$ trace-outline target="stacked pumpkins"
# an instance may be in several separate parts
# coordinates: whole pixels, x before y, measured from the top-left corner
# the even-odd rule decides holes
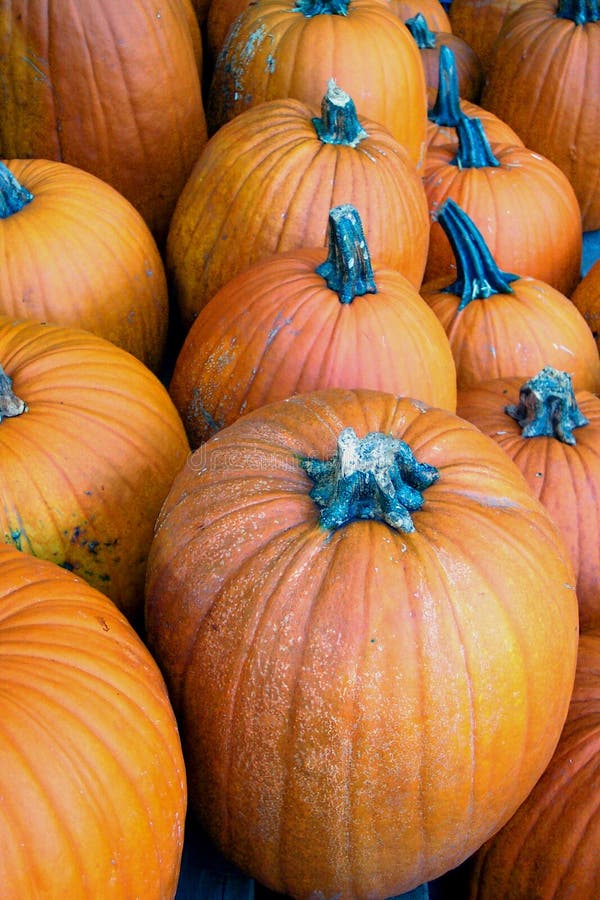
[[[385,900],[467,864],[472,898],[598,897],[600,869],[588,856],[600,821],[586,789],[596,764],[600,623],[600,441],[599,268],[581,278],[583,232],[600,228],[599,107],[577,68],[599,69],[600,15],[596,0],[536,0],[483,14],[473,0],[454,0],[449,13],[435,0],[190,0],[59,3],[7,0],[1,6],[0,239],[0,525],[0,678],[6,699],[0,729],[1,881],[6,899],[104,897],[174,900],[180,874],[187,809],[226,857],[268,889],[297,899]],[[570,854],[539,876],[561,830]],[[560,827],[541,814],[551,806],[563,812]]]

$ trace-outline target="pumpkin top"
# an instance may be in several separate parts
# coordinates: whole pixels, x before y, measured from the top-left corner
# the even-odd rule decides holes
[[[28,410],[24,401],[15,395],[12,389],[12,380],[4,371],[0,364],[0,422],[5,418],[15,417]]]
[[[600,20],[600,4],[599,0],[559,0],[558,7],[556,13],[557,18],[569,19],[577,25],[583,25],[595,22]]]
[[[297,0],[293,8],[293,12],[299,12],[307,18],[311,18],[318,15],[339,15],[346,16],[348,11],[350,0]]]
[[[20,210],[33,200],[33,196],[17,179],[7,166],[0,162],[0,218],[4,219]]]
[[[343,145],[355,147],[368,135],[359,122],[354,101],[336,83],[334,79],[329,79],[327,90],[322,100],[321,107],[321,118],[314,117],[312,121],[319,139],[324,143]]]
[[[569,373],[546,366],[535,376],[523,384],[520,391],[518,404],[505,406],[505,411],[511,418],[515,419],[521,428],[523,437],[549,436],[569,445],[574,445],[576,440],[572,429],[588,425],[589,421],[581,412],[578,406],[572,384],[572,378]]]
[[[377,293],[370,256],[358,211],[350,204],[344,204],[330,210],[328,225],[328,255],[325,261],[317,267],[316,273],[324,278],[329,288],[337,293],[342,304],[351,303],[354,298],[369,293]]]
[[[436,46],[436,33],[431,30],[428,25],[424,15],[419,11],[415,16],[408,19],[404,23],[411,33],[416,42],[419,49],[434,49]]]
[[[347,427],[338,435],[336,455],[325,461],[316,458],[301,458],[300,464],[315,484],[309,495],[321,509],[320,523],[325,529],[333,530],[360,519],[373,519],[384,522],[399,531],[406,532],[415,531],[410,513],[421,508],[424,502],[421,491],[439,479],[439,472],[435,467],[417,461],[410,447],[403,441],[379,432],[370,432],[363,439],[358,438],[353,428]]]
[[[494,155],[480,119],[476,117],[470,117],[463,114],[456,120],[456,128],[458,140],[458,148],[452,163],[462,169],[471,168],[498,167],[500,163]]]
[[[440,126],[455,127],[464,115],[461,109],[458,77],[455,54],[449,46],[443,45],[439,49],[438,66],[438,89],[435,103],[428,113],[429,120]]]

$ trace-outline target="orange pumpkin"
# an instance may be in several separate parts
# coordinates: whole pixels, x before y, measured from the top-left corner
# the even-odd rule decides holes
[[[139,624],[147,556],[158,511],[177,471],[184,465],[189,450],[182,423],[163,385],[139,360],[104,339],[71,327],[52,326],[0,316],[0,540],[29,554],[50,560],[72,571],[111,598],[134,623]]]
[[[138,209],[160,243],[164,238],[175,203],[207,135],[198,67],[199,35],[193,36],[189,0],[164,0],[158,9],[152,0],[80,0],[75,4],[52,3],[47,0],[1,0],[0,5],[0,81],[2,85],[2,116],[0,120],[0,156],[7,159],[26,158],[58,160],[93,173],[116,188]]]
[[[44,160],[11,160],[0,168],[0,313],[89,330],[130,352],[156,372],[160,367],[167,338],[168,298],[164,266],[156,244],[142,217],[129,202],[112,187],[89,173],[66,164]]]
[[[591,329],[600,351],[600,259],[597,259],[590,267],[578,284],[571,296],[572,301],[588,323]]]
[[[381,900],[430,880],[468,856],[512,815],[544,771],[558,740],[572,691],[577,645],[577,608],[572,569],[555,525],[506,454],[473,426],[450,413],[382,392],[334,389],[295,396],[249,413],[199,447],[176,478],[160,515],[149,561],[146,610],[148,641],[163,670],[182,729],[191,805],[223,852],[267,887],[303,900],[318,896]]]
[[[482,98],[482,104],[504,120],[517,131],[527,146],[549,159],[562,171],[573,187],[580,206],[583,231],[600,229],[600,154],[598,150],[598,135],[600,131],[600,102],[597,88],[600,69],[600,0],[535,0],[519,6],[505,22],[500,32]]]
[[[448,47],[453,53],[459,85],[459,92],[460,96],[475,103],[479,98],[482,86],[483,72],[481,64],[475,53],[469,45],[459,37],[449,32],[437,32],[430,29],[423,14],[419,12],[414,17],[407,19],[405,23],[415,40],[420,51],[425,73],[427,88],[437,90],[438,86],[440,53],[442,47]]]
[[[241,112],[264,101],[292,97],[314,107],[320,103],[329,79],[334,78],[352,96],[360,116],[379,122],[406,148],[413,163],[420,166],[424,155],[427,105],[425,79],[420,53],[406,27],[380,0],[256,0],[238,16],[216,61],[207,104],[207,117],[211,134]]]
[[[452,31],[468,43],[477,54],[486,72],[488,71],[493,54],[495,43],[504,21],[513,11],[521,6],[527,0],[452,0],[449,10],[449,18],[451,23]]]
[[[518,377],[489,381],[461,391],[458,400],[458,413],[496,441],[515,462],[534,493],[547,509],[561,530],[577,575],[577,591],[581,631],[600,628],[600,546],[598,540],[600,529],[600,399],[586,390],[574,393],[570,376],[547,366],[526,382]]]
[[[199,311],[227,281],[255,262],[274,253],[305,247],[325,246],[327,241],[327,218],[331,208],[347,202],[358,208],[370,249],[380,260],[401,272],[418,288],[422,281],[429,239],[429,219],[423,183],[403,148],[380,124],[357,116],[353,100],[332,81],[321,103],[321,113],[295,99],[273,100],[242,113],[213,136],[202,153],[179,200],[170,227],[167,245],[167,270],[182,320],[188,328]]]
[[[527,799],[502,830],[482,848],[475,858],[469,895],[474,900],[496,900],[509,897],[513,900],[531,900],[534,896],[558,900],[593,900],[600,895],[600,858],[597,851],[600,839],[600,819],[598,809],[597,787],[600,776],[600,632],[581,635],[574,689],[567,718],[559,743],[547,769]]]
[[[42,897],[46,900],[85,900],[91,898],[170,900],[175,896],[182,852],[186,799],[185,767],[176,723],[159,668],[132,627],[107,598],[75,576],[46,561],[38,560],[0,543],[0,682],[3,698],[0,726],[0,789],[3,813],[0,819],[0,881],[4,899]]]
[[[430,29],[434,31],[443,32],[452,32],[452,28],[449,16],[443,4],[438,0],[382,0],[388,8],[404,22],[418,13],[421,13],[425,18]]]
[[[507,270],[544,281],[568,296],[579,281],[582,252],[581,218],[575,192],[564,174],[549,160],[522,146],[490,144],[479,121],[463,116],[457,123],[458,150],[451,146],[432,146],[428,148],[424,170],[424,183],[432,219],[429,250],[424,282],[451,273],[454,268],[453,254],[448,240],[434,215],[449,196],[468,214],[482,233],[497,264]]]
[[[415,397],[425,402],[454,411],[456,406],[456,374],[449,342],[439,320],[404,276],[370,258],[357,210],[348,204],[333,209],[329,216],[329,249],[325,259],[322,249],[304,249],[276,255],[258,263],[227,283],[212,299],[195,320],[178,355],[170,387],[170,394],[180,413],[193,448],[246,412],[293,394],[328,387],[365,387]]]
[[[501,271],[475,223],[451,198],[438,211],[437,220],[450,241],[456,262],[456,279],[448,276],[432,280],[423,285],[421,293],[440,319],[449,338],[456,364],[458,388],[467,388],[489,379],[517,375],[526,377],[535,375],[545,364],[570,373],[576,388],[595,392],[600,390],[600,355],[589,326],[570,300],[544,281]]]

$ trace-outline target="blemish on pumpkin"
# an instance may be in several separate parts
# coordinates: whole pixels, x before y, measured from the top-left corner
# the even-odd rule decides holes
[[[270,73],[274,73],[276,66],[276,61],[274,57],[269,53],[266,60],[266,70]]]
[[[7,542],[12,542],[16,548],[21,551],[23,550],[22,541],[22,533],[20,529],[12,529],[9,536],[10,540]]]
[[[98,620],[102,629],[107,633],[110,629],[109,625],[103,617],[98,617]]]

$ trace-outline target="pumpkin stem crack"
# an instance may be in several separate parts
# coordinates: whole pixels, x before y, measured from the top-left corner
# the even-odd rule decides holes
[[[549,436],[569,445],[577,443],[572,430],[586,425],[590,422],[581,412],[578,406],[572,384],[572,378],[569,373],[546,366],[535,376],[522,385],[518,404],[505,406],[505,412],[517,422],[521,428],[523,437]]]

